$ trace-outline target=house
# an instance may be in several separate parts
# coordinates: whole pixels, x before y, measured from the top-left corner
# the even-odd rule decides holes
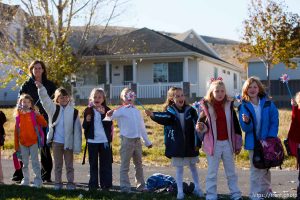
[[[7,35],[10,42],[17,46],[17,50],[24,46],[24,40],[25,34],[24,36],[25,29],[24,25],[25,23],[24,21],[26,13],[24,11],[19,5],[8,5],[0,2],[0,40],[6,40]],[[0,105],[15,105],[17,99],[18,93],[18,89],[13,87],[17,86],[13,80],[4,88],[0,88]],[[10,66],[4,66],[0,64],[0,78],[5,75],[5,70]],[[0,44],[0,48],[4,48],[1,46]]]
[[[288,74],[289,75],[289,79],[288,84],[291,90],[293,96],[296,92],[300,91],[300,57],[298,57],[293,59],[294,61],[298,63],[297,68],[293,69],[288,68],[282,63],[280,63],[276,65],[272,68],[270,70],[270,76],[271,84],[270,93],[272,97],[276,103],[277,106],[282,107],[290,107],[290,97],[287,89],[285,84],[284,84],[280,81],[280,77],[284,74]],[[255,76],[259,78],[262,82],[266,84],[267,82],[267,77],[266,68],[263,62],[259,60],[255,59],[251,59],[248,63],[247,73],[248,77],[253,76]]]
[[[121,89],[130,84],[134,85],[138,98],[151,100],[165,98],[168,88],[172,86],[187,87],[189,97],[201,97],[205,95],[209,82],[210,78],[215,77],[222,77],[225,83],[229,94],[233,95],[241,89],[241,70],[235,66],[221,59],[194,31],[190,31],[177,39],[153,30],[142,28],[125,34],[116,36],[99,44],[83,58],[88,63],[84,71],[77,75],[76,80],[77,83],[75,89],[77,99],[86,99],[91,89],[98,86],[105,87],[111,99],[118,98],[120,93]]]

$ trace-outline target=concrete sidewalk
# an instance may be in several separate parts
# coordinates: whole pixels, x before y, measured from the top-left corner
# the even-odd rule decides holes
[[[276,193],[278,197],[295,197],[296,193],[298,172],[297,170],[289,170],[271,169],[272,179],[272,190]],[[81,163],[75,162],[74,166],[75,170],[75,181],[78,188],[87,189],[87,185],[89,180],[89,164],[82,165]],[[244,196],[248,196],[249,190],[249,169],[237,169],[239,186]],[[144,169],[145,180],[151,175],[158,172],[171,175],[171,176],[175,177],[175,168],[170,166],[164,167],[149,166],[145,166]],[[5,184],[15,184],[10,180],[14,171],[13,161],[6,159],[2,159],[2,163],[4,176],[4,180]],[[224,170],[219,170],[218,183],[218,194],[228,194],[229,192],[225,175]],[[115,189],[118,189],[119,183],[119,172],[120,164],[113,164],[113,184]],[[207,169],[198,169],[199,174],[202,187],[205,192],[205,177],[207,173]],[[192,180],[190,172],[188,168],[184,168],[184,181],[188,183]],[[133,164],[131,164],[130,175],[130,181],[134,187],[134,171]],[[48,187],[53,187],[53,183],[47,183],[43,186]],[[65,170],[63,170],[63,181],[66,181]],[[54,174],[52,170],[52,180],[54,180]],[[32,169],[30,164],[31,174],[33,174]]]

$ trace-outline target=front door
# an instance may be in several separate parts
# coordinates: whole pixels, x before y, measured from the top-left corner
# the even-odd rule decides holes
[[[133,80],[133,66],[131,65],[125,65],[124,68],[124,84],[126,85],[132,82]]]

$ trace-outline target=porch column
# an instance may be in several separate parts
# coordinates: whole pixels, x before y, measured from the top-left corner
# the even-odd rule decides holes
[[[137,64],[135,59],[132,60],[133,72],[133,83],[136,83],[137,81]]]
[[[188,70],[188,57],[184,57],[183,68],[183,82],[188,82],[188,75],[189,77]]]
[[[110,70],[109,72],[110,68],[110,64],[108,60],[106,60],[106,84],[110,84]]]

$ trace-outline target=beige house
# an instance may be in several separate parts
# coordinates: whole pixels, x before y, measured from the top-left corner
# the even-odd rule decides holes
[[[184,87],[190,97],[201,97],[205,95],[209,82],[210,78],[222,76],[230,95],[233,95],[241,89],[241,70],[237,67],[219,58],[217,54],[209,47],[201,37],[193,31],[184,34],[174,38],[156,31],[145,28],[142,28],[122,35],[116,36],[101,42],[83,58],[92,64],[83,67],[86,69],[76,76],[76,97],[80,99],[86,99],[93,87],[105,87],[111,99],[118,98],[122,88],[131,84],[135,87],[138,97],[142,99],[155,99],[165,97],[167,89],[172,86]]]

